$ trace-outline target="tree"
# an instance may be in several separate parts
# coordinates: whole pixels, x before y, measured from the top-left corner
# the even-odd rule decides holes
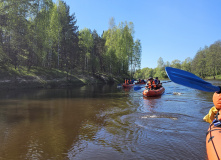
[[[156,77],[165,78],[167,77],[167,75],[165,71],[165,65],[162,57],[160,57],[157,62],[158,64],[156,70],[156,72],[154,76]]]
[[[27,37],[28,29],[28,20],[27,22],[28,10],[30,9],[31,1],[29,0],[22,0],[20,1],[12,0],[10,1],[5,1],[0,3],[0,6],[1,18],[5,24],[1,24],[1,28],[2,36],[4,37],[0,38],[4,41],[3,47],[2,47],[4,52],[5,51],[7,55],[9,61],[14,65],[15,69],[27,59],[27,47],[28,41]]]
[[[181,69],[181,61],[177,59],[173,60],[171,63],[171,67]]]
[[[192,62],[192,66],[191,71],[193,71],[193,73],[203,78],[206,76],[206,54],[205,50],[199,50],[195,56]]]
[[[140,69],[141,61],[141,54],[142,50],[141,43],[139,39],[137,39],[134,44],[134,71],[135,73],[136,69]]]
[[[215,76],[219,73],[221,73],[221,66],[220,62],[221,58],[220,54],[221,52],[221,41],[218,41],[216,42],[209,47],[207,51],[206,49],[206,66],[208,73],[206,74],[210,75]]]
[[[192,59],[189,57],[185,59],[183,63],[182,61],[181,68],[183,70],[187,70],[185,71],[191,72],[191,67]]]
[[[128,72],[128,71],[130,67],[131,74],[134,67],[134,65],[139,65],[139,57],[141,46],[139,41],[136,42],[136,52],[134,51],[135,47],[135,44],[133,39],[134,27],[132,22],[127,23],[126,21],[125,23],[121,22],[118,26],[115,26],[115,25],[113,17],[110,21],[110,26],[108,30],[104,32],[103,37],[105,40],[105,45],[106,49],[105,56],[105,62],[107,67],[108,65],[108,70],[110,74],[124,74]]]
[[[93,39],[93,43],[94,41],[93,45],[92,56],[93,54],[92,70],[93,74],[96,71],[105,71],[104,68],[104,58],[105,46],[104,48],[105,43],[104,39],[98,35],[97,31],[95,29],[92,33]]]
[[[91,33],[89,29],[87,28],[83,28],[85,29],[80,30],[79,35],[79,45],[82,51],[82,55],[81,56],[84,60],[84,69],[87,69],[88,70],[89,61],[91,56],[91,51],[93,44],[93,38]]]
[[[70,8],[63,1],[63,10],[60,14],[60,19],[62,26],[61,32],[60,35],[60,43],[59,47],[60,59],[58,59],[60,63],[60,68],[64,68],[65,69],[67,73],[78,66],[78,55],[79,51],[78,42],[78,26],[76,25],[77,21],[75,17],[75,14],[70,15]]]

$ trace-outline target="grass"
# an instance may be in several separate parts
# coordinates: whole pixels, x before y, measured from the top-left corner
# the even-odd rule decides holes
[[[216,75],[218,76],[215,76],[215,79],[220,80],[221,80],[221,75]],[[214,79],[214,77],[214,76],[209,76],[205,77],[205,79]]]
[[[29,70],[28,68],[23,66],[16,69],[12,66],[9,66],[5,67],[5,66],[0,68],[0,81],[1,83],[0,88],[23,88],[25,87],[30,88],[34,87],[34,88],[38,87],[42,88],[49,88],[62,86],[71,85],[83,85],[85,84],[77,75],[73,74],[69,74],[65,71],[60,70],[56,69],[50,69],[37,67],[33,67]],[[9,83],[4,83],[7,81]],[[67,80],[67,76],[68,74],[68,78]]]
[[[13,89],[20,88],[53,88],[57,87],[60,88],[74,86],[80,86],[88,84],[103,83],[109,83],[118,82],[122,80],[121,76],[117,77],[113,77],[107,74],[101,73],[95,76],[93,75],[95,74],[83,72],[78,70],[72,71],[72,74],[68,73],[65,71],[53,68],[49,69],[50,68],[33,67],[32,66],[30,70],[26,67],[22,66],[16,69],[12,66],[3,66],[5,67],[0,67],[0,84],[1,82],[0,88],[4,88],[8,89],[13,88]]]

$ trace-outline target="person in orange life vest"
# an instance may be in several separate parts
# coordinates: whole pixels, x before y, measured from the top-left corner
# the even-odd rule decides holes
[[[152,77],[151,76],[148,80],[145,88],[149,88],[147,89],[152,90],[156,88],[156,85]]]
[[[214,106],[210,109],[208,114],[203,118],[203,120],[209,123],[212,123],[215,118],[216,118],[217,122],[220,122],[221,120],[221,93],[217,92],[216,91],[213,95],[213,100]]]
[[[124,84],[127,84],[127,79],[125,79],[124,82]]]
[[[129,80],[127,79],[125,79],[125,84],[128,85],[129,84]]]

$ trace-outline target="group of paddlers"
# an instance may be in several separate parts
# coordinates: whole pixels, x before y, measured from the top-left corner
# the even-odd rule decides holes
[[[155,90],[160,88],[161,86],[162,88],[162,84],[161,84],[159,79],[158,78],[157,76],[154,80],[151,76],[148,80],[147,78],[147,81],[139,79],[137,83],[135,84],[145,84],[146,82],[145,88],[151,90]],[[130,85],[128,84],[133,84],[134,82],[134,80],[129,79],[125,79],[125,84]]]
[[[159,79],[158,78],[157,76],[154,80],[151,76],[147,81],[145,88],[151,90],[155,90],[160,88],[161,86],[162,88],[162,84],[161,84]]]
[[[134,82],[134,80],[129,79],[125,79],[125,84],[127,85],[135,83]]]

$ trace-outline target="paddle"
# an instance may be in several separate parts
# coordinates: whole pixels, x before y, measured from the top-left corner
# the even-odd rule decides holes
[[[135,86],[134,89],[135,91],[140,90],[140,89],[146,87],[144,86],[140,87],[142,86]],[[165,82],[160,82],[163,83],[167,83],[172,81],[167,81]]]
[[[189,72],[179,69],[170,67],[166,67],[165,69],[169,78],[174,82],[178,84],[186,86],[192,88],[208,92],[220,92],[220,87],[216,86],[213,86],[211,83],[207,82],[193,74]]]
[[[140,86],[135,86],[134,89],[136,91],[142,89],[140,88],[145,88]]]

